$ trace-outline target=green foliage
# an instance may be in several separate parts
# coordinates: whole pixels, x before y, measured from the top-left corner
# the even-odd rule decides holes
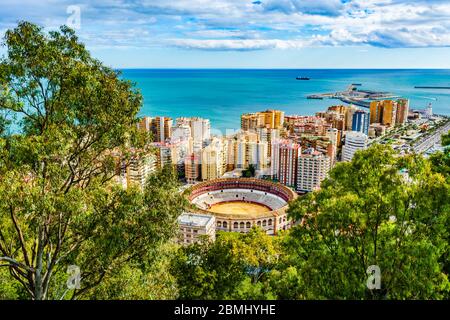
[[[250,164],[248,168],[242,171],[242,176],[248,178],[255,177],[256,172],[256,168],[255,167],[253,164]]]
[[[100,300],[123,300],[174,299],[177,297],[177,289],[174,277],[169,272],[170,263],[172,255],[175,250],[174,245],[163,245],[157,252],[157,257],[150,263],[141,263],[127,264],[116,270],[113,270],[111,277],[92,290],[90,294],[85,297],[89,299]]]
[[[329,178],[322,183],[321,189],[297,200],[289,209],[291,216],[299,220],[303,219],[303,225],[292,230],[288,243],[288,263],[295,266],[300,273],[304,298],[345,299],[382,298],[397,299],[417,299],[444,298],[448,293],[449,286],[447,274],[443,271],[441,258],[448,252],[449,195],[450,189],[443,176],[432,171],[429,162],[418,156],[397,157],[391,148],[377,145],[357,154],[351,163],[339,163],[331,172]],[[368,290],[366,286],[366,270],[371,265],[377,265],[381,268],[382,290]]]
[[[448,132],[447,133],[447,134],[442,135],[442,137],[441,142],[443,146],[449,146],[450,144],[450,131]]]
[[[247,234],[219,232],[216,241],[212,243],[208,241],[197,243],[181,248],[172,263],[172,272],[176,278],[179,290],[179,299],[228,299],[271,298],[271,296],[264,293],[259,282],[277,263],[279,252],[277,241],[279,239],[266,235],[260,228],[254,228]]]
[[[443,152],[436,152],[430,156],[430,160],[432,164],[432,169],[436,172],[440,173],[446,177],[448,183],[450,183],[450,131],[446,134],[442,135],[441,143],[445,148]]]
[[[0,266],[8,268],[15,287],[19,283],[31,299],[81,298],[87,297],[90,291],[120,271],[129,276],[136,264],[152,262],[161,245],[175,236],[176,218],[184,208],[185,200],[178,192],[178,183],[175,173],[168,168],[151,177],[144,191],[137,188],[122,189],[114,183],[118,159],[129,161],[132,150],[146,152],[146,136],[137,131],[135,123],[143,99],[130,82],[119,79],[119,74],[91,57],[73,31],[66,27],[46,34],[35,24],[20,22],[17,28],[7,31],[5,37],[6,55],[0,62],[0,113],[12,114],[11,119],[19,119],[20,134],[8,134],[10,124],[2,120],[0,138]],[[81,288],[68,292],[65,288],[67,266],[73,264],[81,268]]]

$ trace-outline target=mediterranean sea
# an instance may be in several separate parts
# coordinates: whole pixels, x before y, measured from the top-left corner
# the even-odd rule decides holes
[[[433,113],[450,115],[450,89],[415,89],[414,86],[435,86],[450,87],[450,70],[430,69],[399,70],[371,69],[316,69],[296,70],[278,69],[262,70],[247,69],[243,70],[233,69],[122,69],[122,77],[135,83],[143,95],[144,103],[139,116],[166,116],[174,118],[185,116],[189,117],[196,116],[210,119],[212,127],[223,132],[227,129],[238,129],[240,125],[240,115],[243,113],[274,109],[284,110],[286,114],[311,115],[332,105],[342,104],[342,101],[329,99],[319,100],[306,99],[311,94],[344,91],[351,83],[360,83],[362,89],[391,92],[402,97],[409,98],[411,109],[422,109],[432,102]],[[310,77],[310,81],[298,81],[295,77]]]

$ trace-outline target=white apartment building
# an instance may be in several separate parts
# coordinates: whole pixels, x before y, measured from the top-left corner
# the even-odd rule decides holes
[[[178,154],[178,149],[176,145],[169,143],[165,143],[155,142],[157,143],[152,143],[152,145],[156,150],[157,164],[158,168],[162,168],[166,165],[172,164],[173,165],[177,164]]]
[[[345,140],[345,144],[342,149],[342,161],[351,161],[355,153],[359,150],[363,150],[367,148],[368,138],[364,133],[360,132],[351,131],[346,133]]]
[[[188,124],[178,123],[176,125],[172,127],[171,131],[172,133],[171,135],[172,139],[178,139],[181,141],[185,141],[190,140],[192,139],[191,128]]]
[[[189,117],[181,117],[176,119],[176,127],[181,128],[185,128],[183,127],[189,126],[190,130],[190,134],[192,138],[193,148],[193,152],[199,154],[201,150],[205,145],[208,140],[209,140],[211,136],[210,131],[210,123],[209,119],[205,119],[197,117],[187,118]]]
[[[249,141],[245,139],[241,138],[236,143],[235,163],[235,167],[241,169],[246,169],[250,164],[254,165],[257,170],[264,170],[268,168],[268,154],[267,150],[268,146],[267,142]]]
[[[201,173],[203,181],[207,181],[219,178],[227,171],[227,145],[222,139],[214,137],[211,141],[209,145],[204,148],[201,152]]]
[[[120,170],[118,178],[118,182],[125,188],[129,187],[132,185],[136,185],[142,188],[144,188],[147,178],[153,173],[157,170],[157,160],[155,155],[150,153],[140,155],[136,155],[132,156],[128,163],[128,164],[123,160],[120,161]]]
[[[320,183],[325,179],[331,167],[331,160],[329,156],[312,148],[309,148],[299,155],[298,159],[297,176],[297,181],[296,190],[299,192],[309,192],[314,190],[320,187]]]

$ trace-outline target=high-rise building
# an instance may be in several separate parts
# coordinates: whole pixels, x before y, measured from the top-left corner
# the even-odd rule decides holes
[[[383,104],[383,109],[382,114],[383,112],[382,120],[382,124],[386,125],[387,127],[391,127],[395,126],[396,122],[397,104],[395,101],[389,100],[385,100]]]
[[[381,123],[382,121],[382,111],[383,111],[382,107],[382,103],[379,101],[372,101],[370,104],[370,124],[377,123]]]
[[[119,183],[125,188],[129,187],[132,185],[136,185],[142,188],[144,188],[147,179],[150,175],[156,171],[157,167],[156,160],[156,156],[149,152],[142,153],[134,152],[128,162],[119,158],[117,170]]]
[[[432,105],[430,102],[427,107],[423,113],[423,117],[427,119],[429,119],[433,117]]]
[[[269,160],[268,153],[268,145],[267,141],[260,141],[257,133],[255,132],[242,131],[232,137],[227,137],[227,143],[228,147],[227,152],[227,163],[228,161],[227,171],[235,169],[247,169],[251,163],[258,170],[264,170],[268,169]]]
[[[405,124],[408,118],[409,110],[409,100],[407,99],[401,99],[397,100],[396,120],[396,124],[401,125]]]
[[[268,165],[268,161],[267,150],[268,146],[267,142],[262,142],[250,140],[250,141],[241,138],[236,141],[235,161],[235,168],[246,169],[250,164],[259,170],[263,170],[267,169]]]
[[[189,125],[191,131],[192,143],[193,152],[199,154],[201,150],[207,143],[211,136],[210,129],[210,123],[209,119],[205,119],[197,117],[190,118],[183,117],[177,118],[176,127],[180,128],[184,128]],[[186,133],[186,129],[183,129],[185,135]]]
[[[171,130],[173,122],[172,118],[157,116],[159,117],[145,117],[140,120],[137,125],[139,129],[152,133],[154,142],[164,142],[171,137]]]
[[[255,130],[258,128],[263,127],[271,129],[278,129],[282,128],[284,121],[284,112],[279,110],[268,110],[254,113],[249,113],[241,115],[241,129],[245,131]]]
[[[369,125],[370,120],[369,115],[366,111],[360,110],[358,110],[353,113],[352,130],[353,131],[361,132],[367,135],[368,135]]]
[[[185,159],[185,176],[187,183],[193,184],[194,183],[199,180],[200,176],[200,160],[198,156],[193,153],[192,154],[187,156]]]
[[[343,128],[335,127],[339,130],[348,131],[346,130],[351,130],[352,124],[353,114],[357,109],[356,107],[352,105],[348,106],[341,105],[338,105],[334,106],[330,106],[327,111],[327,113],[335,113],[343,116],[344,121],[343,124]]]
[[[210,144],[204,148],[201,152],[202,156],[201,167],[201,177],[203,181],[207,181],[219,178],[226,172],[227,166],[226,162],[227,160],[227,152],[226,147],[227,145],[223,143],[222,139],[217,138],[213,138]]]
[[[268,153],[269,154],[267,154],[270,159],[271,155],[271,146],[270,148],[272,141],[273,141],[280,138],[280,129],[274,129],[262,127],[257,129],[256,131],[258,135],[258,140],[261,142],[267,142],[268,148],[267,147]]]
[[[183,141],[186,140],[192,140],[192,137],[191,128],[189,124],[180,123],[176,123],[176,125],[172,127],[171,132],[171,138],[174,139],[178,139]]]
[[[259,113],[248,113],[246,114],[241,115],[241,128],[244,132],[245,131],[255,130],[256,128],[263,127],[264,125],[265,120],[264,119],[264,115]]]
[[[169,143],[156,142],[151,144],[155,149],[156,153],[157,160],[157,164],[158,168],[162,168],[167,165],[174,165],[174,166],[178,164],[178,153],[179,151],[176,145]]]
[[[262,112],[264,114],[265,124],[264,122],[265,127],[269,128],[270,129],[275,129],[280,128],[283,126],[284,120],[284,112],[279,110],[267,110]]]
[[[366,149],[367,147],[368,138],[364,133],[351,131],[346,133],[345,140],[345,144],[342,149],[342,160],[345,161],[351,161],[354,155],[357,151]]]
[[[224,143],[226,144],[227,156],[227,161],[226,159],[227,167],[226,171],[233,171],[236,167],[236,163],[237,155],[236,157],[237,149],[237,137],[235,136],[229,136],[224,139]]]
[[[279,149],[273,153],[279,155],[278,164],[277,175],[278,181],[287,186],[294,187],[296,186],[297,170],[298,156],[301,151],[301,148],[299,144],[288,141],[287,142],[281,143],[275,147]]]
[[[331,167],[331,159],[327,155],[312,148],[307,149],[299,155],[298,160],[297,177],[296,190],[299,192],[307,192],[312,191],[320,187],[320,183],[325,179]]]
[[[389,128],[394,126],[398,123],[396,119],[398,112],[397,108],[399,103],[393,100],[384,100],[380,101],[372,101],[370,104],[370,124],[379,123],[384,125]],[[404,114],[406,106],[404,103],[404,100],[400,100],[402,104],[401,110],[400,111],[400,115],[403,121]]]

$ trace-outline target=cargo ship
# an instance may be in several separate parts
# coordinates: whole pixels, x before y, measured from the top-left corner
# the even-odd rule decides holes
[[[310,78],[308,77],[297,77],[296,80],[310,80]]]

